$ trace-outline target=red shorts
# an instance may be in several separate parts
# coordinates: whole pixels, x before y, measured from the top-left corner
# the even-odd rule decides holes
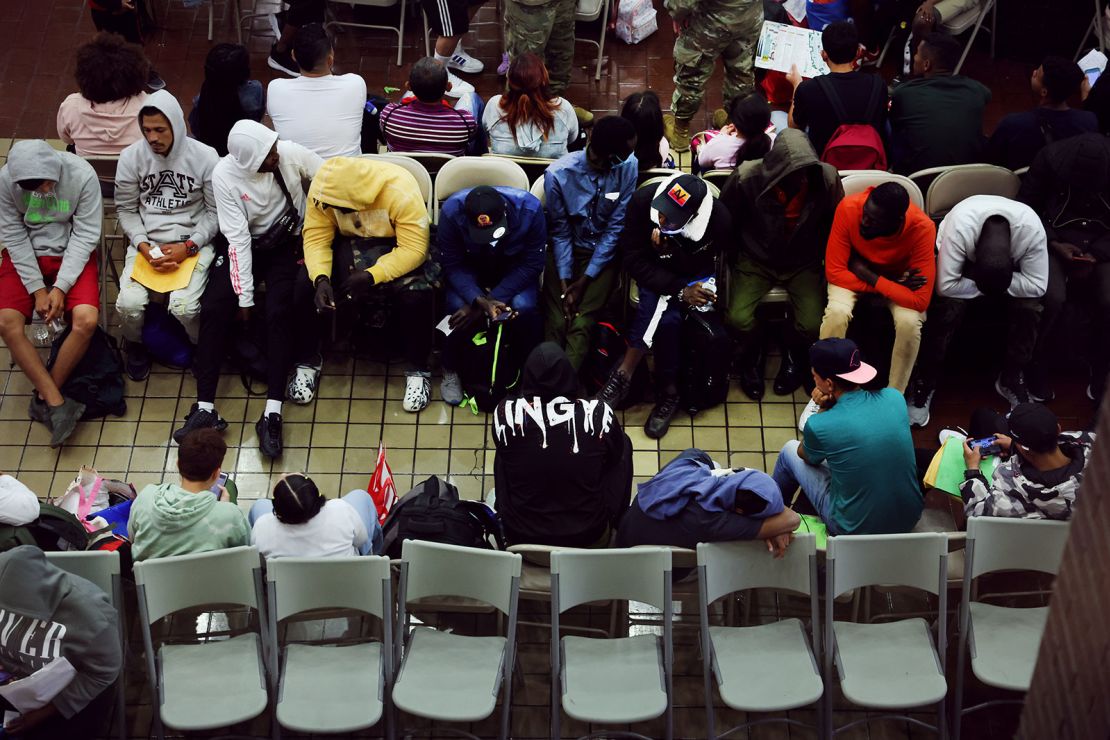
[[[6,250],[0,253],[0,309],[12,309],[20,311],[27,319],[31,319],[34,303]],[[87,305],[99,308],[100,295],[96,254],[94,253],[65,297],[65,311],[71,311],[75,306]],[[38,265],[48,289],[56,277],[62,262],[62,257],[46,256],[38,258]]]

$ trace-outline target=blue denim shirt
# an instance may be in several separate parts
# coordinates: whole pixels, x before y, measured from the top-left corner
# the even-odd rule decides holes
[[[618,238],[623,227],[626,207],[636,187],[638,164],[634,154],[619,165],[603,173],[591,167],[586,158],[586,151],[568,153],[547,168],[544,186],[549,230],[558,276],[564,280],[573,280],[573,250],[584,249],[593,253],[585,272],[590,278],[596,278],[615,255]]]

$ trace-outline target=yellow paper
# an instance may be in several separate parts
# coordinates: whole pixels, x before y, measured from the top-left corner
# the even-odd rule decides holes
[[[155,270],[144,256],[140,254],[135,259],[132,274],[132,279],[150,290],[160,293],[167,293],[185,288],[188,284],[199,258],[199,254],[187,258],[178,265],[177,269],[169,272],[159,272]]]

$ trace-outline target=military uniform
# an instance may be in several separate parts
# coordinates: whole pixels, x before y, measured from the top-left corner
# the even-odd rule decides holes
[[[504,11],[507,50],[511,59],[525,53],[536,53],[543,59],[549,74],[551,91],[556,95],[563,95],[570,81],[573,56],[576,0],[506,0]]]
[[[672,110],[677,121],[689,121],[701,106],[707,81],[712,73],[718,56],[722,59],[726,71],[723,88],[725,107],[736,96],[750,94],[754,89],[754,49],[758,41],[764,17],[763,0],[665,0],[665,6],[674,20],[685,26],[674,45],[675,71]]]

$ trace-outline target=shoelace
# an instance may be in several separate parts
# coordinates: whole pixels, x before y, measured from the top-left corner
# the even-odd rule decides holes
[[[602,390],[598,395],[602,398],[618,398],[627,388],[630,381],[624,374],[619,372],[611,374]]]
[[[270,414],[265,417],[264,429],[269,442],[276,444],[281,443],[281,424],[280,420],[275,420],[271,418],[277,414]]]

